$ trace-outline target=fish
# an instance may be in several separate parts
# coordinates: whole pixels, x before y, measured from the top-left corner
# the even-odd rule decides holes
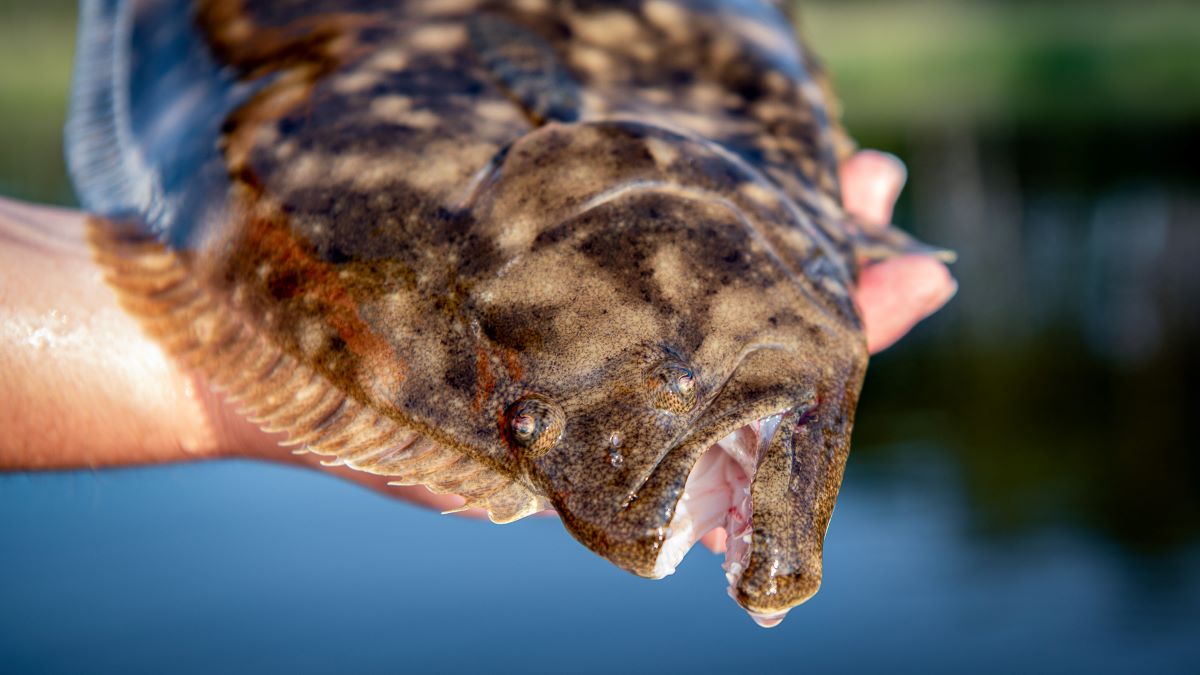
[[[670,575],[704,533],[725,529],[728,592],[760,625],[773,626],[821,585],[823,542],[843,476],[869,351],[852,295],[862,262],[924,248],[897,228],[868,232],[843,210],[837,167],[854,145],[842,128],[827,77],[779,5],[751,0],[407,0],[83,0],[66,138],[68,166],[88,220],[93,253],[124,307],[159,344],[267,431],[286,433],[287,445],[342,466],[463,498],[463,508],[483,509],[497,524],[552,510],[575,540],[621,568],[650,579]]]

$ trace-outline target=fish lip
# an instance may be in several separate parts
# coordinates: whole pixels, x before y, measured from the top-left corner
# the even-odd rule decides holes
[[[689,487],[693,487],[692,479],[700,464],[709,453],[724,453],[737,463],[745,474],[745,487],[747,492],[742,498],[746,507],[746,528],[750,527],[750,518],[753,512],[749,492],[758,474],[758,466],[765,451],[781,428],[781,420],[791,413],[805,407],[802,403],[775,409],[767,414],[754,417],[748,422],[732,427],[712,441],[701,445],[704,449],[687,470],[684,488],[673,502],[671,514],[659,553],[655,560],[653,578],[661,578],[673,573],[696,542],[711,530],[728,526],[728,520],[713,524],[702,531],[687,530],[695,536],[684,548],[667,551],[666,547],[676,535],[672,530]],[[733,439],[730,445],[738,444],[735,436],[745,429],[749,429],[754,436],[751,459],[753,463],[749,465],[725,447],[724,442],[728,439]],[[730,507],[734,506],[733,501],[738,499],[738,495],[732,494]],[[768,425],[771,429],[764,435],[762,429]],[[727,532],[731,541],[735,533]]]
[[[830,402],[826,401],[810,410],[798,410],[784,415],[773,440],[760,446],[758,470],[750,483],[748,528],[744,547],[738,553],[739,568],[729,578],[728,594],[762,627],[770,628],[781,622],[789,610],[807,601],[817,593],[822,582],[824,541],[841,481],[848,449],[847,419],[830,410]],[[840,430],[840,441],[830,445],[829,434]],[[727,554],[727,565],[733,556]]]
[[[709,447],[690,468],[683,493],[677,498],[655,562],[656,579],[674,572],[692,546],[710,530],[723,527],[727,533],[725,567],[729,594],[761,628],[778,626],[790,609],[810,599],[818,590],[821,576],[820,541],[816,541],[816,555],[805,545],[809,511],[804,516],[786,515],[781,522],[778,502],[765,501],[760,505],[759,482],[764,479],[762,498],[771,500],[779,486],[779,461],[797,448],[798,438],[811,436],[818,431],[799,432],[813,420],[821,402],[793,404],[735,429]],[[787,543],[777,552],[776,548],[791,539],[790,531],[802,538],[798,549]],[[790,486],[796,475],[794,467],[783,476]],[[745,427],[751,426],[752,438],[740,435]],[[765,522],[760,522],[759,508],[766,508]],[[742,468],[730,473],[732,461]]]
[[[685,484],[704,454],[715,448],[722,440],[745,428],[760,424],[772,418],[782,418],[794,412],[802,420],[816,405],[807,397],[797,397],[793,395],[779,395],[738,407],[721,415],[721,419],[694,431],[672,446],[654,466],[649,473],[651,477],[670,459],[678,453],[695,452],[695,457],[678,470]],[[758,476],[758,463],[762,458],[765,448],[779,431],[782,425],[776,423],[769,437],[764,438],[755,430],[757,448],[753,470],[747,477],[747,486],[751,488]],[[637,501],[648,478],[630,496],[625,508]],[[671,514],[673,518],[685,491],[681,489],[671,504]],[[660,579],[661,575],[641,574]]]
[[[700,450],[696,456],[687,466],[685,477],[690,474],[701,457],[708,449],[729,435],[754,423],[776,415],[782,415],[805,404],[786,403],[769,405],[766,409],[772,411],[765,414],[758,414],[748,417],[738,415],[733,418],[741,422],[734,423],[726,419],[741,408],[722,414],[721,418],[706,426],[693,430],[668,448],[640,481],[637,487],[631,491],[621,510],[627,509],[641,497],[641,492],[649,481],[662,467],[671,458],[678,453]],[[759,409],[762,400],[746,406]],[[673,511],[682,495],[682,491],[673,505]],[[780,397],[790,401],[792,397]]]
[[[798,396],[793,392],[782,392],[729,407],[708,423],[671,442],[634,489],[630,489],[621,503],[613,504],[602,519],[592,519],[582,512],[560,502],[567,491],[552,499],[565,527],[580,542],[615,565],[633,574],[646,578],[661,578],[655,571],[656,561],[666,537],[667,530],[684,492],[685,485],[701,457],[716,443],[733,432],[766,417],[779,414],[807,404],[808,396]]]
[[[665,462],[682,449],[695,449],[698,439],[711,439],[700,446],[706,449],[734,431],[776,414],[782,414],[804,405],[811,407],[812,403],[796,403],[797,399],[809,400],[813,398],[810,392],[798,396],[792,393],[785,393],[757,399],[718,414],[718,418],[707,425],[692,429],[670,444],[654,464],[645,472],[627,498],[622,510],[629,507],[640,495],[647,482],[657,473]],[[714,389],[719,392],[735,377],[740,367],[751,356],[762,351],[793,351],[784,345],[772,342],[751,344],[741,351],[724,379],[715,385]],[[748,408],[760,409],[764,407],[772,412],[751,417],[738,413]],[[731,416],[745,421],[734,425],[725,419]],[[688,473],[693,469],[702,452],[689,464]],[[703,415],[712,411],[712,403],[699,414]],[[723,433],[715,433],[723,429]]]

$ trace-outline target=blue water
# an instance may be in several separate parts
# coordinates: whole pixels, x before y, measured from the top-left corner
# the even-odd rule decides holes
[[[1004,547],[973,541],[943,466],[916,458],[902,470],[874,467],[869,477],[852,465],[827,541],[825,587],[776,630],[759,630],[725,595],[718,557],[697,548],[674,577],[654,583],[620,572],[576,544],[553,519],[531,519],[503,527],[423,511],[329,477],[293,468],[244,461],[112,471],[0,476],[0,662],[5,672],[475,672],[699,672],[751,668],[785,672],[879,671],[1195,672],[1200,666],[1200,589],[1185,573],[1161,593],[1132,581],[1103,544],[1066,533],[1043,533]]]

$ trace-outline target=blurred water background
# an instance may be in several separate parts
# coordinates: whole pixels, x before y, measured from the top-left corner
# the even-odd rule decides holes
[[[1200,454],[1191,423],[1200,417],[1200,66],[1200,3],[1158,1],[829,0],[804,3],[806,31],[831,68],[845,105],[847,124],[863,145],[893,151],[910,163],[910,182],[896,220],[927,240],[958,250],[961,291],[951,306],[871,363],[843,493],[828,536],[824,589],[775,631],[760,631],[725,596],[718,558],[697,549],[672,579],[650,583],[618,571],[571,540],[552,519],[501,527],[436,516],[305,470],[236,462],[96,472],[0,475],[0,672],[468,672],[911,671],[934,672],[1200,672]],[[0,2],[0,195],[68,205],[74,201],[62,167],[60,138],[74,29],[74,6],[60,0]]]

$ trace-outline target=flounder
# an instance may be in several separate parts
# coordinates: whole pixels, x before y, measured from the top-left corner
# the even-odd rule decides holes
[[[352,468],[460,496],[501,523],[552,508],[574,538],[617,565],[646,578],[669,575],[695,541],[714,527],[726,528],[729,593],[763,625],[772,625],[819,588],[823,541],[843,474],[855,407],[869,355],[851,294],[859,259],[917,246],[895,229],[868,238],[842,211],[837,161],[847,147],[820,72],[776,6],[757,1],[339,0],[84,0],[67,138],[69,166],[90,223],[95,253],[125,306],[168,351],[199,372],[265,429],[286,432],[292,445]]]

